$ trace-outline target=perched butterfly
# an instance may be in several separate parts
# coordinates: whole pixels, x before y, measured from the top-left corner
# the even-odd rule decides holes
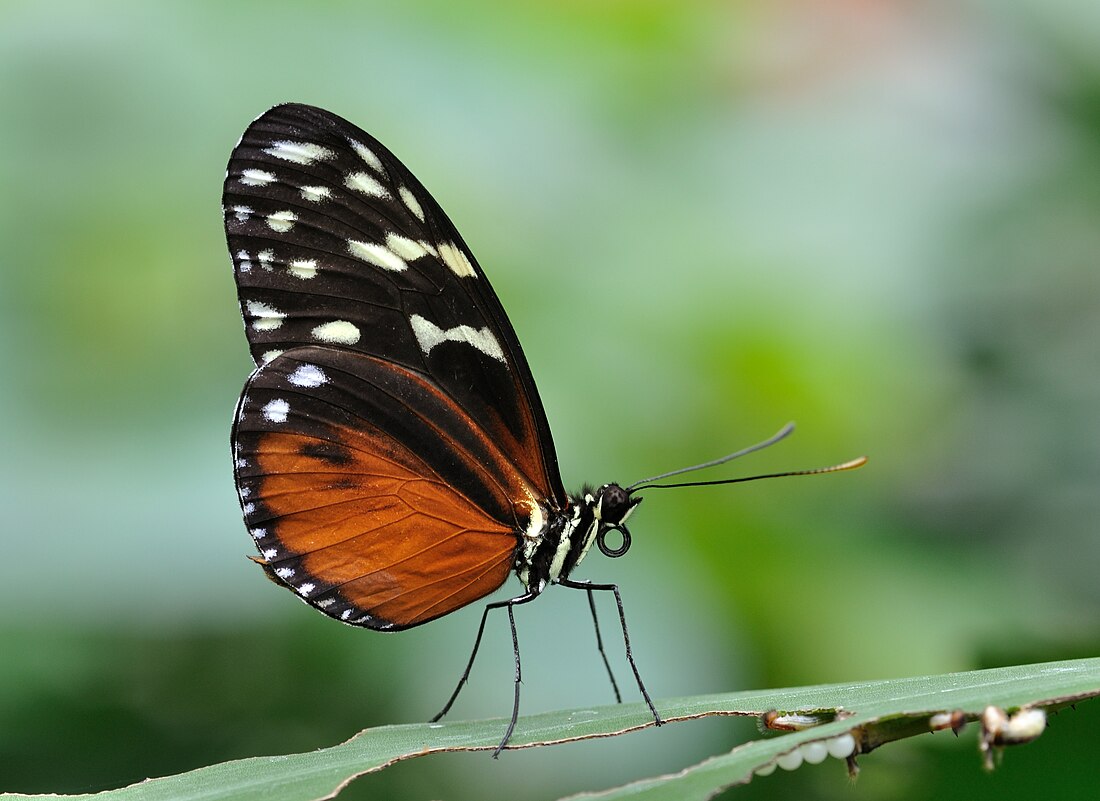
[[[570,496],[562,486],[551,433],[530,369],[503,307],[453,224],[423,186],[389,150],[350,122],[318,108],[288,103],[271,109],[250,124],[230,158],[222,196],[226,231],[254,369],[238,403],[232,435],[236,483],[245,520],[269,576],[318,610],[346,624],[396,632],[431,621],[493,593],[514,570],[524,588],[520,595],[486,605],[464,675],[437,719],[448,711],[471,670],[490,609],[505,607],[511,625],[516,669],[512,717],[495,755],[508,743],[518,716],[520,658],[512,607],[536,599],[551,583],[587,591],[594,618],[593,590],[610,591],[616,598],[629,664],[657,725],[662,722],[633,661],[618,587],[569,578],[593,545],[609,558],[624,555],[632,542],[625,523],[641,500],[637,490],[652,488],[655,479],[727,461],[738,454],[624,486],[611,483]],[[617,531],[617,548],[607,537]]]

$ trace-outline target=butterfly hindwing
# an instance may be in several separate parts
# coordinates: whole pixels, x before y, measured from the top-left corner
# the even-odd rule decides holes
[[[322,611],[345,622],[380,629],[400,629],[426,622],[486,595],[502,585],[512,567],[518,532],[538,513],[535,489],[456,403],[422,377],[397,365],[355,352],[312,346],[289,350],[253,372],[238,407],[234,433],[237,483],[248,524],[270,575]],[[438,447],[444,433],[449,447]]]
[[[455,402],[474,425],[493,439],[508,459],[553,506],[560,508],[568,503],[561,481],[548,424],[524,355],[498,299],[452,223],[417,179],[381,144],[342,117],[308,106],[290,104],[274,107],[252,123],[233,152],[226,177],[223,201],[227,239],[233,260],[240,304],[253,357],[258,366],[294,348],[317,346],[363,354],[420,375]],[[446,430],[432,448],[446,447]]]

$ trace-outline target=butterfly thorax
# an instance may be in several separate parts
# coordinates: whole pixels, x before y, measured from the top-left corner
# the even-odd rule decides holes
[[[623,525],[642,498],[632,498],[619,484],[609,483],[595,489],[585,486],[579,493],[570,496],[570,503],[564,510],[547,512],[540,530],[531,534],[516,552],[515,569],[520,580],[529,591],[540,592],[548,585],[567,578],[580,563],[597,540],[601,541],[600,548],[607,556],[621,556],[629,546],[629,537]],[[623,532],[623,543],[619,549],[610,549],[602,544],[603,534],[616,529]]]

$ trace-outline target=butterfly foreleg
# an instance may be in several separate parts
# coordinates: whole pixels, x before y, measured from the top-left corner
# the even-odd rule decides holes
[[[660,726],[664,722],[656,708],[645,686],[633,657],[625,615],[624,609],[618,586],[614,584],[600,584],[584,581],[574,581],[560,577],[558,583],[562,586],[577,589],[583,589],[588,593],[594,621],[596,620],[594,603],[592,597],[592,591],[609,591],[613,593],[616,601],[621,626],[624,637],[625,650],[628,661],[636,680],[639,689],[654,719],[656,725]],[[597,622],[596,626],[597,636],[597,643],[610,676],[611,670],[602,647]],[[612,681],[618,700],[618,690],[612,675]]]
[[[604,664],[612,686],[616,701],[616,703],[622,703],[622,697],[604,648],[593,594],[593,590],[590,586],[586,590],[595,632],[597,648]]]

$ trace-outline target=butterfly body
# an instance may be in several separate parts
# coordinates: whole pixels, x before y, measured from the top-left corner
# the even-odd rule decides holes
[[[631,498],[618,484],[606,484],[594,491],[588,488],[570,499],[570,506],[564,514],[556,513],[536,533],[527,535],[516,554],[515,571],[522,584],[530,591],[541,592],[550,584],[566,579],[585,557],[593,544],[600,541],[600,549],[607,555],[622,555],[629,546],[629,535],[624,532],[624,548],[619,552],[612,551],[603,544],[603,537],[610,529],[620,529],[634,509],[641,501],[641,497]]]

